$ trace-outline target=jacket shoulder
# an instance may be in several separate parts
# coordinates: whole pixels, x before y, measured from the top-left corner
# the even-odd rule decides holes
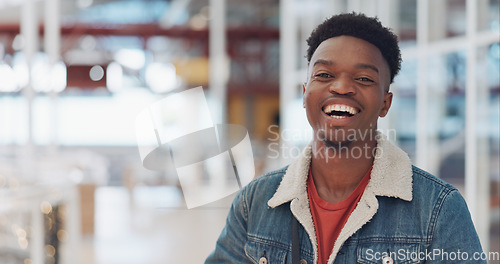
[[[288,165],[279,169],[268,172],[262,175],[257,177],[250,182],[250,183],[245,187],[250,189],[263,185],[272,185],[272,186],[276,185],[276,187],[279,185],[288,168]]]
[[[413,200],[420,202],[421,205],[430,210],[432,210],[432,215],[437,215],[440,211],[450,209],[463,211],[468,213],[468,209],[465,200],[458,189],[445,181],[417,167],[413,167]],[[429,205],[434,205],[430,207]]]
[[[265,202],[273,196],[288,168],[286,165],[285,167],[275,170],[266,173],[254,179],[247,185],[242,189],[242,192],[248,200],[253,200],[256,196],[256,192],[258,192],[258,199],[265,199]]]
[[[262,181],[268,182],[271,181],[278,181],[278,185],[279,183],[286,172],[288,168],[288,165],[279,169],[268,172],[254,179],[253,181],[257,182]]]
[[[414,191],[418,192],[420,188],[424,189],[432,188],[437,189],[448,192],[455,191],[459,191],[455,187],[430,173],[412,165]]]

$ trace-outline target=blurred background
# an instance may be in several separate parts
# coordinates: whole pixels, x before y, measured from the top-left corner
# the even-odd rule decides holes
[[[120,263],[201,263],[214,247],[234,195],[207,205],[187,210],[175,169],[167,163],[163,171],[150,171],[143,167],[136,140],[136,116],[153,103],[175,93],[198,86],[203,87],[214,123],[240,124],[248,130],[253,150],[256,176],[289,163],[310,139],[311,134],[302,105],[301,83],[306,80],[306,39],[314,27],[333,14],[354,11],[377,17],[399,36],[403,57],[402,69],[391,88],[395,96],[388,116],[380,121],[379,128],[408,153],[415,164],[456,186],[466,199],[485,251],[500,252],[500,0],[219,0],[0,0],[0,263],[32,264],[73,263],[97,264]]]

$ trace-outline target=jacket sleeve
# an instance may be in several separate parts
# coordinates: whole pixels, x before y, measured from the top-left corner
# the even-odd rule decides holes
[[[442,202],[437,205],[431,217],[436,217],[435,226],[431,226],[432,241],[428,249],[427,256],[431,256],[425,263],[487,263],[484,257],[479,239],[473,224],[468,208],[464,199],[456,189],[452,189],[449,193],[445,194]]]
[[[247,204],[245,196],[245,187],[241,192],[236,195],[229,212],[226,220],[226,224],[221,233],[217,241],[215,250],[211,253],[205,261],[206,264],[219,263],[248,263],[249,261],[245,253],[244,247],[247,240],[247,221],[248,217]]]

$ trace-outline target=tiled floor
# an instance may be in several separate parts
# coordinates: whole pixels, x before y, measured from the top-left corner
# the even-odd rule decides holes
[[[83,237],[81,256],[80,264],[128,264],[201,263],[215,246],[215,242],[224,225],[230,202],[234,196],[229,197],[217,203],[198,208],[188,210],[183,203],[181,193],[174,188],[162,187],[137,187],[131,196],[124,187],[99,187],[96,192],[95,235]]]

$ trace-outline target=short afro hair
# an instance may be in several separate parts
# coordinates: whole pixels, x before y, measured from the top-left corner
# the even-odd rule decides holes
[[[313,54],[322,42],[330,38],[345,35],[351,36],[365,40],[378,48],[389,65],[390,73],[390,84],[401,68],[401,55],[398,43],[398,38],[390,29],[383,26],[377,18],[368,17],[363,14],[354,13],[335,15],[327,19],[315,28],[307,40],[308,47],[307,54],[307,59],[309,63]]]

